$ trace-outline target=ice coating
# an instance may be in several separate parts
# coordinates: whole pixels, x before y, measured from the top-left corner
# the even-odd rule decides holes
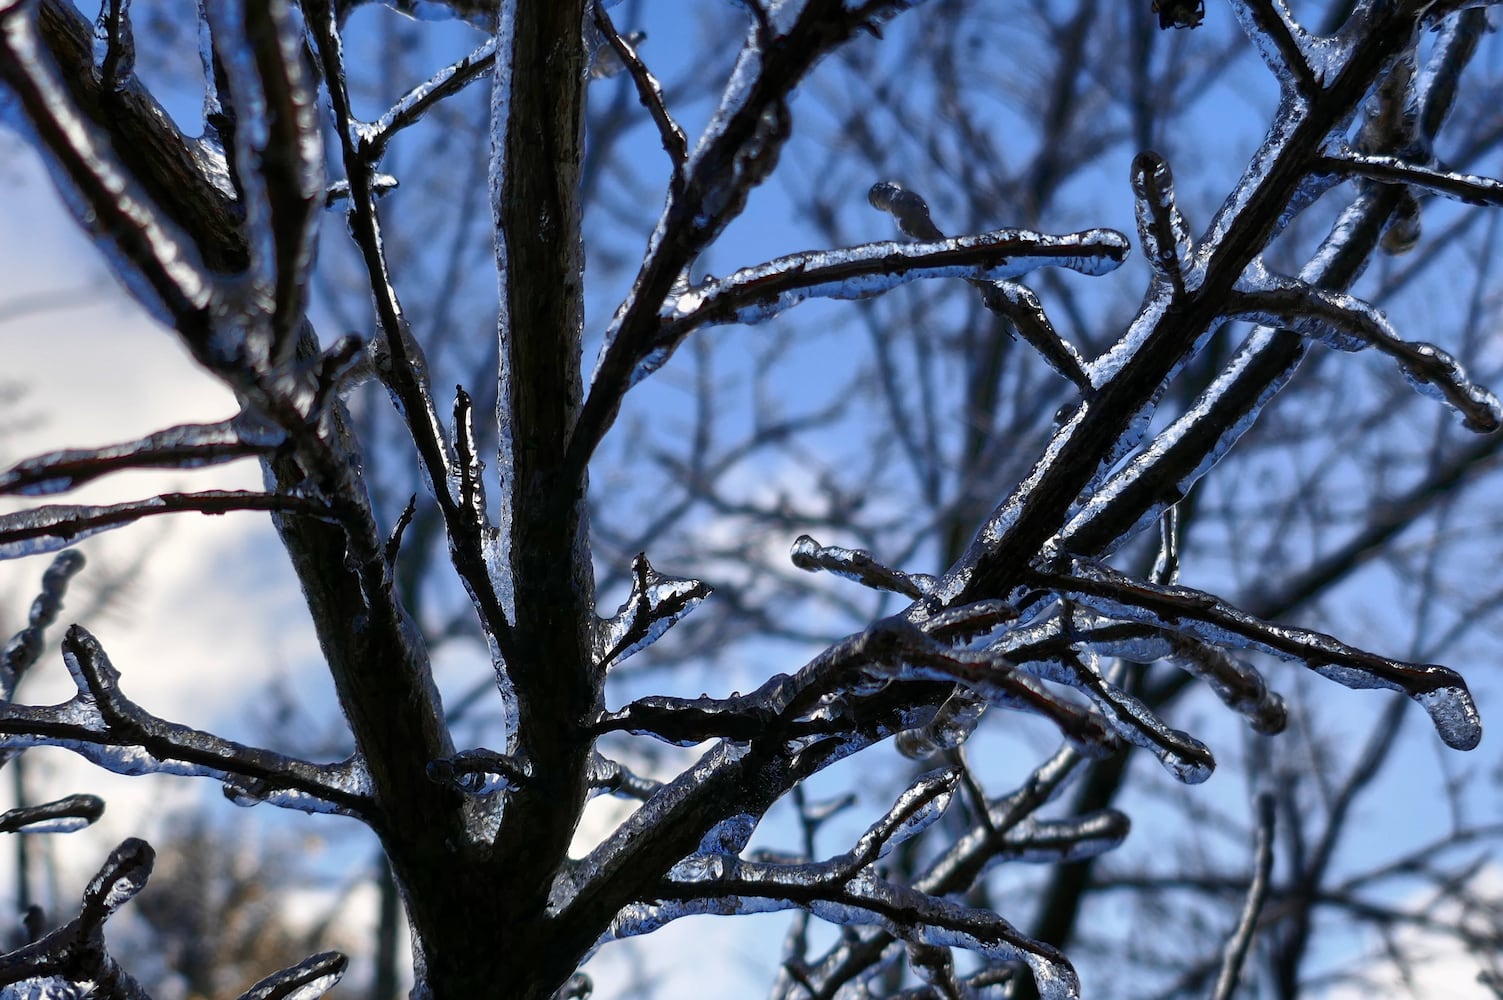
[[[254,454],[263,448],[243,442],[236,430],[237,418],[212,424],[194,424],[174,426],[133,441],[94,449],[65,449],[26,459],[0,474],[0,493],[13,493],[30,496],[51,495],[71,490],[98,477],[117,470],[145,468],[194,468],[217,464]]]
[[[809,298],[860,299],[880,294],[913,280],[935,277],[961,277],[984,282],[1015,278],[1043,266],[1059,266],[1093,276],[1108,273],[1119,265],[1128,251],[1127,240],[1114,230],[1096,229],[1054,237],[1025,230],[1005,229],[976,235],[916,243],[884,241],[835,250],[795,253],[688,288],[666,304],[662,319],[669,323],[686,321],[694,325],[734,322],[752,324],[762,322]]]
[[[339,952],[324,952],[310,957],[297,965],[279,971],[263,979],[240,996],[237,1000],[315,1000],[334,986],[342,978],[348,961]]]
[[[96,983],[89,980],[72,980],[59,976],[44,976],[20,980],[0,987],[0,1000],[83,1000],[95,994]]]
[[[1211,447],[1201,452],[1190,468],[1174,482],[1172,492],[1166,490],[1159,501],[1145,508],[1133,524],[1100,551],[1107,556],[1121,545],[1157,522],[1165,510],[1187,494],[1231,449],[1256,421],[1262,410],[1292,378],[1304,354],[1298,352],[1278,376],[1265,381],[1255,395],[1238,394],[1244,373],[1251,371],[1277,336],[1274,329],[1260,326],[1238,350],[1231,361],[1190,406],[1121,469],[1110,476],[1073,515],[1062,536],[1068,549],[1070,539],[1090,527],[1095,520],[1105,515],[1140,482],[1157,476],[1165,463],[1179,452],[1182,442],[1193,440],[1195,433],[1208,424],[1219,428]],[[1247,404],[1230,419],[1225,419],[1224,404],[1225,399],[1245,400]]]
[[[99,247],[133,295],[153,314],[170,326],[185,315],[201,321],[216,297],[214,283],[191,240],[164,216],[112,153],[108,139],[78,110],[47,56],[30,16],[7,16],[0,28],[0,44],[23,83],[12,86],[25,91],[22,102],[0,102],[0,111],[26,107],[25,116],[9,113],[10,122],[27,134],[34,134],[29,116],[46,118],[50,140],[34,144],[46,152],[49,171],[80,224],[94,236]]]
[[[618,913],[603,941],[649,933],[680,917],[699,914],[751,914],[799,907],[832,924],[848,927],[876,926],[906,941],[942,947],[959,947],[998,961],[1021,961],[1030,966],[1044,1000],[1071,1000],[1079,996],[1079,979],[1063,955],[1051,947],[1029,939],[993,911],[974,909],[877,878],[868,868],[852,872],[845,857],[823,863],[779,865],[726,858],[713,879],[678,881],[682,898],[631,904]]]
[[[1421,691],[1412,697],[1426,711],[1444,742],[1455,749],[1473,750],[1481,742],[1482,726],[1480,714],[1470,693],[1463,685],[1437,687],[1428,691]]]
[[[113,913],[145,886],[153,867],[156,852],[145,841],[135,838],[128,838],[115,849],[86,887],[83,894],[84,911],[97,922]]]
[[[946,768],[929,772],[916,779],[900,796],[885,816],[867,830],[857,842],[852,854],[868,863],[884,857],[895,847],[922,832],[941,817],[948,808],[961,778],[958,769]]]
[[[889,568],[879,563],[865,550],[821,545],[809,535],[801,535],[795,541],[790,553],[791,560],[795,566],[809,571],[826,570],[875,589],[889,590],[913,598],[918,598],[933,592],[937,579],[927,574],[911,574]]]
[[[1102,676],[1097,663],[1100,656],[1118,656],[1139,662],[1152,662],[1171,654],[1173,646],[1169,638],[1150,635],[1101,637],[1093,628],[1072,620],[1068,632],[1057,615],[1029,626],[1008,631],[988,648],[1016,663],[1018,668],[1040,678],[1074,687],[1101,709],[1102,717],[1120,739],[1152,752],[1175,778],[1190,785],[1206,780],[1214,770],[1215,760],[1203,743],[1183,731],[1168,726],[1141,701]]]
[[[70,833],[83,828],[96,821],[103,814],[104,802],[95,795],[73,795],[55,801],[33,806],[21,806],[0,814],[0,832],[15,832],[23,830],[28,833]]]
[[[229,796],[241,804],[264,802],[304,811],[365,815],[370,809],[371,779],[363,762],[356,757],[332,764],[319,765],[242,744],[155,717],[127,698],[119,688],[120,675],[94,637],[79,626],[72,626],[63,641],[63,658],[79,694],[61,705],[44,707],[0,703],[0,750],[18,750],[40,745],[61,747],[119,774],[165,773],[203,777],[222,781]]]
[[[0,559],[7,559],[62,549],[101,532],[133,524],[146,517],[177,512],[193,512],[214,515],[237,511],[292,511],[324,518],[331,516],[325,504],[292,495],[286,496],[235,490],[206,490],[193,493],[167,493],[137,501],[101,506],[51,505],[0,516]]]
[[[1130,824],[1126,815],[1115,809],[1104,809],[1067,820],[1040,820],[1033,817],[1027,817],[1006,833],[1003,848],[992,863],[999,861],[1017,861],[1037,864],[1068,863],[1095,857],[1119,847],[1129,834]]]
[[[1462,365],[1447,352],[1429,343],[1413,343],[1403,340],[1380,310],[1355,296],[1269,273],[1259,268],[1246,277],[1228,314],[1256,322],[1282,326],[1319,339],[1336,350],[1353,352],[1370,346],[1395,359],[1407,381],[1423,394],[1442,400],[1463,416],[1467,428],[1487,434],[1503,425],[1503,404],[1491,391],[1470,381]]]
[[[1135,195],[1137,226],[1145,257],[1157,273],[1180,291],[1193,291],[1198,287],[1202,275],[1194,270],[1187,271],[1191,256],[1192,244],[1187,222],[1178,207],[1174,196],[1172,174],[1166,161],[1156,153],[1145,150],[1136,156],[1132,165],[1132,184]]]
[[[427,111],[436,105],[439,98],[495,69],[497,38],[493,36],[488,38],[462,59],[442,69],[427,80],[409,90],[375,122],[351,122],[352,139],[372,163],[378,162],[385,146],[396,132],[418,122]]]
[[[633,559],[633,584],[628,598],[615,615],[597,622],[594,639],[595,658],[603,666],[615,665],[654,642],[712,593],[712,588],[699,580],[668,577],[653,569],[643,553]]]
[[[1322,633],[1266,622],[1231,606],[1211,594],[1182,587],[1162,587],[1129,578],[1104,565],[1077,559],[1071,575],[1050,579],[1060,593],[1107,617],[1150,625],[1219,648],[1251,648],[1303,664],[1323,676],[1353,688],[1383,687],[1402,691],[1425,707],[1443,741],[1453,748],[1465,750],[1475,747],[1481,738],[1480,716],[1462,678],[1449,668],[1432,664],[1413,664],[1382,657],[1351,646]]]
[[[589,766],[588,777],[592,793],[604,792],[624,797],[646,801],[662,787],[660,782],[637,775],[617,761],[606,758],[597,751],[592,753]]]
[[[160,498],[152,498],[136,504],[102,506],[56,505],[20,511],[0,517],[0,559],[9,559],[61,550],[94,535],[132,523],[140,516],[154,508],[165,511],[166,503]]]
[[[967,688],[957,688],[944,702],[929,720],[923,726],[899,732],[895,740],[895,746],[902,755],[914,760],[925,760],[939,753],[960,747],[970,738],[989,704],[984,696]]]
[[[40,591],[30,607],[26,626],[13,635],[0,652],[0,701],[8,702],[12,697],[20,677],[37,662],[42,652],[45,632],[56,620],[72,576],[83,568],[85,560],[81,553],[74,551],[65,551],[54,558],[43,576]]]
[[[732,323],[755,324],[769,320],[809,298],[860,299],[882,294],[908,282],[928,278],[957,277],[986,283],[1019,276],[1043,266],[1058,266],[1093,275],[1111,271],[1124,259],[1129,246],[1120,233],[1102,228],[1060,236],[1050,236],[1023,230],[999,230],[979,235],[917,243],[884,241],[835,250],[793,254],[681,289],[664,302],[651,349],[642,353],[629,380],[633,385],[663,365],[689,331],[704,326]]]

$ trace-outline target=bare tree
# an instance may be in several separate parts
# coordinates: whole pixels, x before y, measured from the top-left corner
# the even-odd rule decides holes
[[[826,996],[857,985],[894,995],[957,996],[990,990],[1076,996],[1079,978],[1059,948],[1012,925],[988,896],[988,874],[1000,861],[1085,860],[1119,844],[1128,820],[1113,806],[1129,746],[1144,748],[1180,783],[1203,782],[1216,763],[1205,743],[1159,718],[1196,681],[1263,733],[1282,729],[1289,712],[1248,655],[1289,660],[1346,687],[1396,689],[1422,706],[1447,746],[1471,750],[1482,735],[1476,707],[1460,675],[1435,663],[1391,658],[1283,619],[1366,551],[1414,521],[1375,509],[1347,546],[1231,599],[1178,581],[1204,476],[1244,440],[1279,390],[1315,376],[1311,344],[1378,353],[1477,432],[1498,430],[1500,403],[1439,346],[1403,340],[1383,311],[1348,291],[1379,247],[1413,244],[1420,196],[1496,205],[1503,186],[1439,161],[1434,150],[1485,22],[1478,4],[1384,0],[1355,4],[1320,34],[1277,1],[1230,5],[1279,92],[1267,133],[1198,238],[1177,200],[1153,106],[1177,101],[1178,72],[1135,73],[1115,145],[1132,148],[1131,189],[1147,290],[1130,316],[1092,315],[1045,267],[1102,276],[1128,258],[1129,239],[1102,227],[1058,235],[1012,228],[948,238],[918,191],[878,176],[868,198],[906,237],[857,243],[833,237],[852,199],[813,185],[807,203],[836,248],[790,254],[711,277],[704,267],[791,142],[799,89],[823,59],[871,59],[874,34],[954,28],[968,5],[880,0],[743,3],[742,42],[708,125],[691,143],[658,82],[604,8],[579,0],[552,3],[390,2],[398,10],[438,9],[476,25],[481,44],[369,123],[356,118],[340,35],[357,2],[205,3],[205,135],[183,137],[137,78],[129,5],[106,2],[97,35],[69,2],[0,2],[0,81],[83,225],[101,242],[125,283],[240,400],[238,415],[105,448],[38,455],[0,477],[6,493],[60,493],[118,470],[260,460],[266,490],[178,492],[110,506],[46,504],[0,519],[0,555],[42,554],[161,512],[269,511],[301,583],[354,748],[335,763],[240,744],[154,716],[129,699],[98,640],[72,625],[62,647],[78,695],[62,706],[5,705],[0,722],[7,752],[58,744],[118,772],[174,771],[220,780],[233,799],[356,817],[379,838],[412,929],[418,996],[582,996],[579,966],[597,947],[688,915],[795,909],[846,929],[822,955],[797,923],[776,994]],[[808,638],[783,595],[798,592],[854,618],[851,634],[744,695],[638,695],[612,710],[606,677],[710,596],[708,582],[663,574],[639,551],[691,533],[690,509],[706,506],[770,529],[843,530],[864,498],[835,475],[821,478],[817,504],[728,505],[716,481],[754,449],[841,420],[839,405],[766,422],[718,456],[703,418],[685,453],[641,450],[684,494],[655,519],[613,511],[613,480],[588,477],[638,386],[711,325],[768,323],[807,299],[868,299],[923,278],[960,278],[975,342],[940,363],[870,308],[874,372],[924,523],[903,546],[871,552],[791,538],[795,567],[847,576],[879,597],[791,585],[735,546],[701,550],[779,583],[771,600],[742,578],[719,622],[771,638]],[[483,347],[426,329],[384,239],[383,160],[409,127],[489,78],[489,154],[463,197],[486,191],[499,302]],[[668,154],[663,208],[584,385],[583,195],[605,169],[585,143],[588,80],[621,66]],[[1098,19],[1120,26],[1145,67],[1156,28],[1201,24],[1204,5],[1160,2],[1105,17],[1090,3],[1063,19],[1046,3],[1030,12],[1060,58],[1021,214],[993,212],[973,171],[968,229],[1043,215],[1095,143],[1080,105],[1112,93],[1110,79],[1081,91]],[[103,921],[146,882],[151,848],[126,841],[87,890],[80,916],[5,957],[3,979],[22,988],[101,983],[110,995],[144,995],[103,948]],[[932,766],[893,791],[892,807],[833,851],[817,849],[829,812],[805,793],[819,774],[889,742]],[[501,720],[496,748],[460,746],[435,684],[429,649],[452,628],[484,636]],[[342,205],[374,321],[371,335],[321,340],[308,318],[322,206]],[[962,752],[993,708],[1042,718],[1062,743],[999,795]],[[365,378],[386,390],[429,496],[387,523],[375,498],[401,475],[365,476],[381,419],[344,399]],[[408,545],[437,538],[470,603],[465,621],[416,616]],[[1259,809],[1259,876],[1211,976],[1230,994],[1268,898],[1274,799]],[[30,625],[6,651],[7,691],[35,660],[78,558],[65,552],[49,573]],[[495,365],[440,412],[429,354],[445,338]],[[586,800],[606,792],[641,804],[582,859],[567,855]],[[245,996],[314,996],[339,974],[341,958],[323,954],[254,986]],[[1496,435],[1469,451],[1447,446],[1414,501],[1428,507],[1491,455]],[[1013,333],[1042,359],[1018,362],[1015,430],[1004,457],[990,428]],[[968,420],[956,449],[932,406],[903,414],[958,367]],[[786,800],[804,834],[789,850],[747,849],[763,816]],[[986,143],[955,83],[939,75],[933,89],[963,143]],[[1339,421],[1294,439],[1363,443],[1384,429]],[[596,559],[627,594],[614,615],[595,613]],[[1072,922],[1083,891],[1063,867],[1047,897]],[[67,800],[11,822],[98,815],[98,800]],[[695,406],[713,408],[713,372],[696,356]],[[641,745],[711,745],[686,766]],[[1325,223],[1318,246],[1293,257],[1299,226]],[[937,304],[899,292],[916,329]],[[1075,781],[1078,801],[1062,818],[1045,809]],[[871,162],[887,146],[870,130],[853,144]],[[716,640],[689,621],[684,655]],[[616,440],[652,442],[651,419]],[[1019,717],[994,711],[986,728],[1007,730]],[[890,90],[873,106],[908,109]]]

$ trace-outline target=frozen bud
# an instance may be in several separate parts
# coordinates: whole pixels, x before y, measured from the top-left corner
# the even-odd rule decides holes
[[[874,184],[869,191],[869,201],[872,206],[893,216],[904,233],[916,239],[943,239],[943,233],[932,223],[928,205],[922,197],[894,182],[885,181]]]
[[[1416,246],[1422,233],[1420,205],[1412,190],[1405,188],[1402,199],[1385,227],[1380,240],[1380,246],[1383,252],[1390,255],[1400,255],[1408,252]]]

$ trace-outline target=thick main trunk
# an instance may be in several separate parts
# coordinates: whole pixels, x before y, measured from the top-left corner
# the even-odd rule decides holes
[[[500,283],[500,475],[509,523],[503,526],[514,604],[508,674],[516,695],[517,729],[509,743],[531,766],[531,780],[510,795],[492,854],[504,889],[494,901],[501,936],[490,945],[508,956],[504,994],[515,997],[545,997],[570,975],[593,934],[555,933],[545,915],[552,878],[562,865],[585,800],[591,740],[585,728],[600,704],[601,686],[592,655],[593,590],[583,476],[569,477],[563,462],[582,399],[583,256],[579,196],[587,60],[582,34],[585,0],[546,3],[506,0],[501,9],[497,75],[492,108],[494,137],[492,193]]]

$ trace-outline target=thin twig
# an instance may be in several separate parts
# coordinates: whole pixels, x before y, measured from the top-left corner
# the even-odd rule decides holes
[[[688,157],[688,147],[686,135],[667,109],[661,85],[644,64],[629,41],[619,33],[601,2],[591,2],[595,22],[628,72],[636,87],[641,102],[651,115],[659,131],[662,143],[673,164],[675,183],[681,182],[682,171]]]
[[[1268,895],[1273,859],[1273,839],[1275,816],[1275,802],[1273,796],[1266,791],[1259,794],[1256,801],[1257,823],[1254,845],[1254,870],[1239,923],[1227,945],[1220,973],[1212,996],[1214,1000],[1231,1000],[1237,985],[1241,970],[1256,933],[1259,914]]]

